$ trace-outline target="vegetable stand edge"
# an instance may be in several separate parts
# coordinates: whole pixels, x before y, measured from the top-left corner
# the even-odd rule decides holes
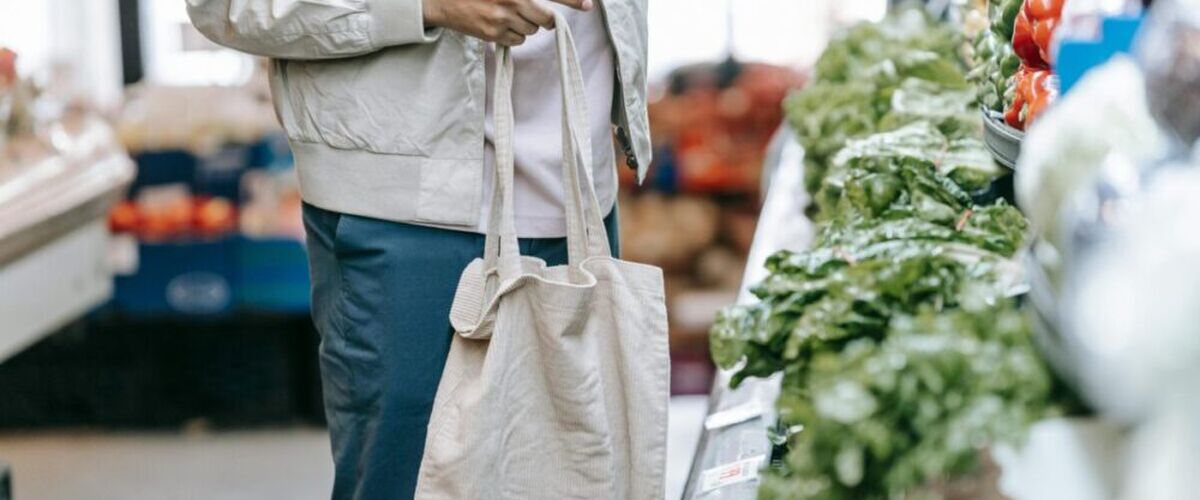
[[[717,374],[710,395],[708,413],[684,489],[683,500],[742,499],[756,499],[758,486],[758,469],[773,457],[769,428],[775,424],[775,403],[779,394],[780,376],[747,379],[736,388],[729,388],[730,372],[722,371]],[[769,255],[784,249],[800,250],[809,246],[814,233],[812,222],[803,214],[811,199],[804,188],[803,149],[797,141],[795,132],[785,125],[775,134],[763,169],[767,184],[765,199],[749,256],[738,299],[741,305],[757,299],[748,291],[751,285],[762,280],[767,275],[763,264]]]

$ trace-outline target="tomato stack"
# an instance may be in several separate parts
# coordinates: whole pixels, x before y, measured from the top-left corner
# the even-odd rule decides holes
[[[1012,49],[1022,63],[1014,77],[1014,98],[1004,114],[1005,121],[1012,127],[1023,129],[1029,124],[1058,96],[1058,86],[1051,69],[1054,54],[1051,46],[1066,0],[1024,0],[1015,22],[1012,38]]]

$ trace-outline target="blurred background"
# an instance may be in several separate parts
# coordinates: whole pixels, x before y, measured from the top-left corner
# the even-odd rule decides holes
[[[212,45],[190,26],[182,0],[0,0],[0,338],[0,480],[17,500],[99,498],[314,499],[326,497],[332,476],[315,353],[318,339],[309,319],[309,287],[297,188],[287,144],[272,113],[262,60]],[[856,21],[883,19],[887,0],[650,0],[650,115],[656,162],[643,186],[624,175],[620,200],[625,258],[662,266],[667,272],[673,387],[668,498],[678,498],[701,431],[714,370],[708,352],[708,332],[717,311],[737,298],[764,195],[764,163],[783,116],[780,104],[789,90],[802,86],[833,32]]]

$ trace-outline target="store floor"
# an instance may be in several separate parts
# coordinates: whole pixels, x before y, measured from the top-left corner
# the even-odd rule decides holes
[[[248,500],[281,499],[298,500],[327,498],[332,478],[326,432],[316,428],[224,432],[126,433],[73,432],[0,434],[0,460],[12,465],[14,500],[77,500],[100,499],[145,500]],[[690,396],[672,398],[668,458],[667,499],[679,499],[705,413],[706,397]]]

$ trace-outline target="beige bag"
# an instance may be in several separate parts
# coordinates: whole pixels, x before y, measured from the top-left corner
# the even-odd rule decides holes
[[[569,265],[549,267],[540,259],[520,256],[513,225],[513,159],[512,60],[507,48],[498,49],[495,95],[497,173],[484,259],[476,259],[462,274],[450,317],[456,332],[436,397],[415,497],[420,500],[536,499],[655,500],[663,499],[669,377],[667,330],[662,273],[658,268],[612,258],[591,178],[591,154],[581,72],[566,20],[556,18],[558,59],[564,90],[564,176]]]

